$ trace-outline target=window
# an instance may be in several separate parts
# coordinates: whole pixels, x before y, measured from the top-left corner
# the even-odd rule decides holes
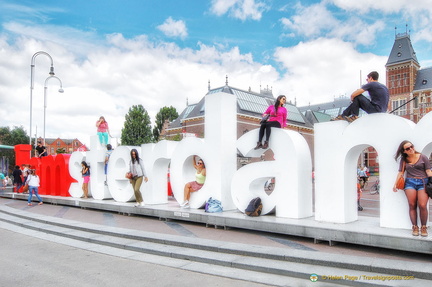
[[[406,102],[406,100],[404,99],[399,99],[397,100],[393,100],[392,103],[392,110],[398,109],[392,113],[395,115],[398,115],[403,116],[401,115],[406,115],[407,112],[406,107],[407,109],[407,105],[404,105]],[[404,106],[402,106],[403,104]]]

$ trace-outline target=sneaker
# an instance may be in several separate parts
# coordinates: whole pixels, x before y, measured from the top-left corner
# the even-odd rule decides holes
[[[346,118],[347,121],[351,123],[352,122],[359,118],[358,116],[354,115],[351,116]]]
[[[189,202],[190,201],[186,200],[184,202],[179,205],[182,207],[183,207],[189,204]]]
[[[417,226],[412,226],[412,235],[414,236],[418,236],[419,234],[419,227]]]
[[[185,209],[191,208],[190,207],[190,205],[188,204],[186,204],[181,207]]]
[[[134,204],[134,207],[139,207],[140,205],[140,203],[136,202],[138,203]]]
[[[346,120],[346,117],[342,115],[338,115],[338,116],[332,119],[331,120],[331,121]]]
[[[363,207],[359,204],[358,205],[358,211],[363,211]]]
[[[422,226],[421,227],[421,236],[423,237],[427,237],[428,235],[427,228],[428,227],[424,225]]]
[[[141,207],[145,206],[145,204],[146,203],[142,202],[140,204]]]

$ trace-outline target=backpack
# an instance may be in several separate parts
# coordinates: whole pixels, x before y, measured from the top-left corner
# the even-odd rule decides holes
[[[245,211],[245,214],[249,216],[258,216],[260,215],[262,211],[263,205],[261,201],[260,197],[255,197],[257,198],[252,199],[248,205],[248,206]]]
[[[223,210],[222,204],[221,201],[217,200],[218,199],[213,199],[211,196],[207,201],[205,205],[205,212],[214,213],[218,212],[222,212]]]

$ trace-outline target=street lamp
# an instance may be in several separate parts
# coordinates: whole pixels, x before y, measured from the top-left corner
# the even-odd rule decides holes
[[[29,144],[31,145],[32,133],[32,95],[34,87],[34,76],[35,60],[38,55],[44,55],[50,58],[51,64],[49,75],[54,76],[55,74],[54,72],[53,61],[52,57],[47,53],[43,51],[38,51],[40,52],[36,52],[32,57],[31,62],[31,75],[30,94],[30,140]],[[30,151],[30,155],[31,157],[31,153]]]
[[[50,79],[54,78],[58,80],[60,84],[60,87],[58,91],[59,93],[63,93],[64,91],[62,87],[62,83],[60,79],[56,76],[52,76],[54,75],[50,76],[45,80],[44,89],[44,124],[43,133],[44,141],[44,145],[46,144],[45,139],[45,135],[46,117],[46,113],[47,103],[46,99],[47,95],[47,83]]]

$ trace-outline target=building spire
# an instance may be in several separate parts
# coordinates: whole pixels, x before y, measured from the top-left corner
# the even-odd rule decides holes
[[[226,83],[225,83],[227,87],[228,85],[228,76],[226,74]]]
[[[209,92],[211,88],[210,87],[210,80],[208,80],[208,90]]]

